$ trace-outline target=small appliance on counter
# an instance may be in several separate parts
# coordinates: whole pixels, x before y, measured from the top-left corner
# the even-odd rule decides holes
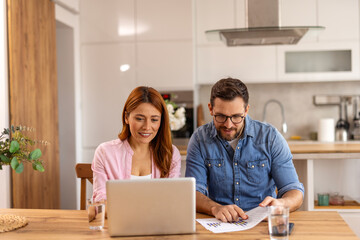
[[[313,95],[313,104],[316,106],[333,106],[339,107],[339,118],[335,126],[335,141],[360,140],[360,95]],[[321,142],[321,137],[318,132],[318,138]],[[326,133],[330,132],[329,130],[325,130]],[[349,108],[350,110],[349,116],[348,113]],[[349,107],[353,106],[352,109]]]
[[[359,97],[355,97],[354,100],[354,107],[353,111],[354,115],[353,120],[353,125],[352,138],[355,140],[360,140],[360,112],[358,108],[359,104]]]
[[[347,111],[348,99],[349,98],[341,97],[341,99],[339,107],[339,119],[336,124],[335,129],[335,140],[338,141],[347,141],[349,137],[349,131],[350,125],[348,121],[347,115]]]

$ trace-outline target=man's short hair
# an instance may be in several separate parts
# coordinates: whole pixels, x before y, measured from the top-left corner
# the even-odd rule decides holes
[[[227,79],[222,79],[215,83],[212,88],[211,91],[210,102],[213,107],[214,105],[215,98],[219,98],[223,100],[230,101],[236,98],[237,97],[241,97],[243,100],[245,104],[245,108],[247,107],[249,98],[249,94],[246,86],[241,80],[232,78],[225,78]]]

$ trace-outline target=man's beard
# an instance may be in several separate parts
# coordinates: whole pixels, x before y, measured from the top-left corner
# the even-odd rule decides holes
[[[237,138],[238,138],[242,131],[242,128],[238,130],[235,128],[229,128],[236,131],[235,135],[233,137],[231,136],[226,135],[224,136],[221,131],[221,129],[229,129],[225,127],[219,127],[221,128],[217,129],[218,136],[219,134],[221,138],[227,141],[231,141]]]

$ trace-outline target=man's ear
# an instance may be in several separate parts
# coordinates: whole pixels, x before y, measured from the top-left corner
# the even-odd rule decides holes
[[[248,104],[247,107],[245,109],[245,115],[244,113],[245,117],[248,113],[250,106]]]
[[[211,116],[213,116],[213,108],[210,102],[208,104],[209,111]]]

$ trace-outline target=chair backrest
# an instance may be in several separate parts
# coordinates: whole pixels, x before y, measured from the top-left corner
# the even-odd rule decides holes
[[[91,163],[79,163],[75,165],[75,170],[78,178],[81,178],[81,189],[80,208],[81,210],[85,210],[86,208],[86,180],[88,180],[92,185],[93,181],[93,172],[91,168]]]

